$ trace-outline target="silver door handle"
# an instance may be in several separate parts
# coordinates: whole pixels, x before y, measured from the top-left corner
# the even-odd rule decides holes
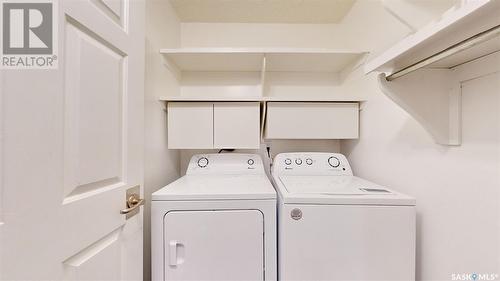
[[[120,214],[127,214],[133,211],[138,208],[142,205],[144,204],[144,199],[140,199],[139,195],[137,194],[133,194],[129,196],[126,203],[128,208],[124,209],[120,211]]]
[[[169,250],[168,257],[169,261],[168,263],[171,267],[175,268],[185,262],[184,253],[184,244],[183,244],[176,240],[171,240],[169,243]]]
[[[172,266],[177,266],[177,247],[178,243],[176,240],[172,240],[169,244],[169,265]]]

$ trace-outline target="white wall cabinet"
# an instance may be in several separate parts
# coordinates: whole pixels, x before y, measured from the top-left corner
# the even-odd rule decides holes
[[[171,149],[206,149],[213,148],[213,103],[199,102],[172,102],[167,104],[168,116],[168,147]]]
[[[260,144],[260,102],[219,102],[214,104],[214,148],[259,148]]]
[[[296,102],[267,102],[267,110],[265,132],[266,139],[354,139],[358,138],[359,125],[359,103],[353,103]]]
[[[168,147],[171,149],[207,149],[230,148],[253,149],[259,148],[260,142],[260,102],[169,102],[167,106],[168,114]]]

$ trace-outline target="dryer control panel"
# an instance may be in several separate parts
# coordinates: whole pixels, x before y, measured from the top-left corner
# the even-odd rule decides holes
[[[350,166],[345,156],[338,153],[296,152],[298,153],[281,153],[276,156],[273,162],[273,173],[276,174],[312,175],[345,175],[352,176],[353,174]]]
[[[265,174],[262,160],[260,156],[256,154],[223,153],[221,154],[199,154],[192,156],[186,172],[186,174]]]

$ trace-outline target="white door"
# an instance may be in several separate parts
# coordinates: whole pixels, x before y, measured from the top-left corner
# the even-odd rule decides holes
[[[257,210],[216,210],[214,211],[173,211],[166,214],[164,220],[164,280],[196,280],[213,281],[228,280],[234,281],[241,280],[264,280],[264,269],[263,214]]]
[[[142,212],[128,219],[119,211],[125,208],[126,189],[143,185],[143,107],[144,1],[120,0],[59,0],[58,5],[58,28],[59,68],[55,70],[3,70],[1,77],[1,123],[0,247],[0,278],[7,280],[137,280],[142,279]]]

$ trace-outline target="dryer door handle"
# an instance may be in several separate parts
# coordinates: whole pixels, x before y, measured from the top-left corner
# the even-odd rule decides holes
[[[169,243],[169,265],[172,266],[177,266],[177,249],[178,241],[176,240],[171,240]]]
[[[170,240],[168,248],[169,253],[168,254],[169,259],[168,264],[173,267],[175,267],[184,263],[185,259],[184,258],[184,245],[178,241],[176,240]]]

